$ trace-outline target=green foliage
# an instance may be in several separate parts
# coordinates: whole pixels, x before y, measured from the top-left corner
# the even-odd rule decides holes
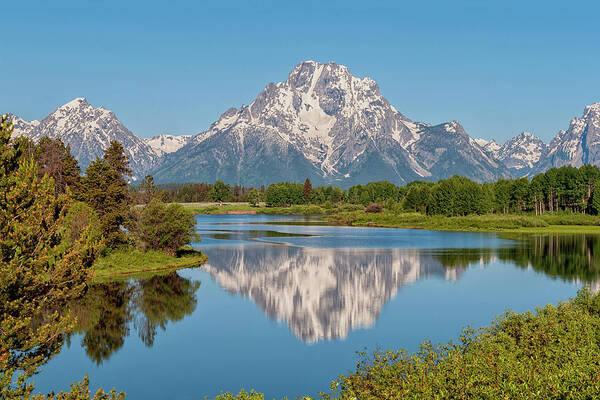
[[[261,200],[261,194],[258,190],[254,189],[253,189],[249,192],[248,197],[248,201],[252,207],[257,207]]]
[[[257,393],[253,391],[247,392],[243,389],[236,395],[229,393],[224,393],[220,395],[216,396],[214,400],[264,400],[264,395],[260,393]]]
[[[365,185],[357,185],[348,189],[348,198],[351,203],[359,203],[365,205],[376,202],[384,202],[388,200],[398,201],[400,190],[396,185],[387,181],[381,181],[377,182],[372,182]]]
[[[500,317],[489,327],[476,331],[467,328],[462,333],[458,342],[435,346],[427,341],[414,354],[403,351],[377,351],[370,357],[364,354],[354,373],[340,376],[332,385],[334,392],[324,398],[348,399],[353,398],[363,399],[484,398],[488,399],[505,398],[552,399],[579,398],[598,398],[600,394],[599,374],[600,370],[597,360],[600,355],[600,336],[594,333],[600,331],[600,298],[582,290],[575,299],[557,306],[549,305],[532,313],[517,314],[509,312]]]
[[[101,256],[93,265],[93,275],[94,281],[104,278],[116,278],[120,276],[127,277],[138,274],[163,270],[171,270],[190,267],[199,265],[206,261],[208,257],[201,252],[193,251],[187,252],[180,250],[175,257],[160,251],[149,250],[145,251],[134,248],[121,248],[109,251],[106,255]]]
[[[596,215],[600,215],[600,187],[594,190],[592,196],[591,204],[591,208],[592,212]]]
[[[232,195],[232,191],[231,186],[221,181],[216,181],[212,187],[211,191],[210,191],[209,195],[212,201],[221,202],[228,201]]]
[[[158,195],[158,190],[155,184],[154,185],[154,180],[152,175],[148,174],[144,178],[140,184],[139,189],[137,193],[137,200],[138,204],[148,204],[152,199]]]
[[[75,322],[73,316],[62,311],[71,300],[79,297],[84,291],[86,278],[98,252],[98,243],[88,227],[80,229],[78,234],[71,232],[71,237],[65,239],[65,214],[72,201],[65,193],[56,193],[54,180],[46,174],[40,177],[37,162],[18,145],[10,145],[12,126],[5,115],[0,120],[0,397],[4,399],[23,398],[37,398],[32,396],[33,386],[25,383],[25,378],[33,373],[59,351],[62,345],[62,334],[70,330]],[[75,385],[70,394],[60,394],[53,398],[89,398],[86,380],[83,385]],[[61,247],[62,240],[69,240],[72,244],[67,248]],[[24,372],[15,379],[15,370]],[[105,395],[100,393],[97,398]]]
[[[199,236],[195,232],[195,217],[193,213],[185,208],[181,204],[173,203],[167,205],[157,198],[155,198],[139,212],[132,228],[132,232],[141,244],[143,248],[163,251],[168,254],[173,255],[183,246],[194,240],[198,240]]]
[[[58,193],[64,193],[69,186],[73,190],[77,190],[80,180],[80,175],[81,171],[75,158],[71,155],[69,147],[64,145],[60,138],[52,139],[48,137],[42,137],[34,148],[34,157],[38,164],[38,176],[47,175],[53,179],[55,184],[55,191]]]
[[[74,246],[79,238],[86,232],[90,239],[97,243],[102,243],[102,233],[100,221],[95,211],[89,206],[82,202],[74,201],[69,208],[65,216],[63,223],[59,229],[59,233],[62,238],[60,248],[66,250]],[[103,248],[99,247],[100,253]]]
[[[274,183],[268,186],[265,192],[264,198],[265,202],[268,207],[281,206],[286,206],[300,204],[305,203],[303,190],[305,186],[299,183],[285,182],[280,182],[278,183]]]
[[[128,160],[124,153],[122,146],[117,142],[112,141],[110,146],[105,152],[103,159],[97,159],[90,164],[86,170],[86,175],[82,178],[78,198],[85,202],[94,209],[100,219],[102,232],[107,246],[111,248],[127,244],[127,236],[123,228],[127,220],[132,201],[127,182],[126,176],[131,173]]]

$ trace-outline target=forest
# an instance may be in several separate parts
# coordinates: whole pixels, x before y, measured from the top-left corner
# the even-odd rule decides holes
[[[161,191],[164,200],[174,202],[248,202],[255,206],[262,202],[268,207],[281,207],[310,204],[316,205],[346,203],[367,206],[373,203],[378,203],[390,210],[419,212],[428,215],[459,216],[489,214],[520,214],[527,213],[539,215],[549,212],[563,211],[584,214],[597,215],[600,211],[600,168],[589,164],[578,168],[570,166],[554,168],[530,178],[502,179],[495,182],[479,183],[464,177],[455,176],[435,182],[417,181],[401,186],[385,181],[373,182],[363,185],[355,185],[346,190],[331,185],[314,187],[308,179],[303,183],[279,182],[258,188],[234,186],[218,181],[214,183],[172,184],[158,185],[157,190]],[[133,187],[134,193],[144,193],[144,184]]]

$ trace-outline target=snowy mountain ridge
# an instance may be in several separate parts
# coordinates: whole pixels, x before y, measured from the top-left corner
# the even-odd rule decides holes
[[[436,125],[413,121],[394,108],[381,93],[377,83],[368,77],[360,78],[352,75],[346,67],[338,64],[307,61],[295,66],[284,82],[268,84],[250,104],[227,110],[207,130],[195,135],[161,135],[144,139],[135,135],[120,122],[112,111],[102,107],[93,108],[84,98],[76,98],[55,110],[41,121],[26,121],[13,114],[14,136],[24,135],[36,141],[44,136],[59,137],[69,146],[83,168],[101,155],[112,139],[121,142],[129,156],[136,179],[151,172],[158,182],[211,182],[217,180],[245,185],[260,185],[278,181],[303,181],[308,177],[316,184],[332,184],[343,187],[380,180],[403,184],[417,179],[438,180],[457,174],[479,181],[490,181],[505,177],[531,176],[553,167],[568,165],[600,164],[600,102],[585,107],[582,117],[572,119],[568,129],[559,132],[549,145],[526,131],[500,144],[493,140],[470,137],[457,120]]]
[[[426,123],[414,122],[396,110],[382,95],[376,82],[367,77],[361,78],[352,75],[345,66],[307,61],[296,66],[290,73],[285,82],[271,83],[248,105],[227,110],[208,130],[195,136],[177,152],[165,156],[165,161],[154,171],[159,180],[208,181],[218,179],[245,184],[262,184],[280,180],[303,180],[307,177],[318,183],[333,183],[344,186],[381,179],[385,179],[401,184],[416,179],[438,179],[459,173],[481,181],[509,175],[509,171],[480,148],[456,121],[434,126]]]

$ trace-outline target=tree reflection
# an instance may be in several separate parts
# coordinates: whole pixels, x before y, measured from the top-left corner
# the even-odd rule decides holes
[[[138,282],[138,288],[133,304],[138,312],[134,324],[139,336],[148,347],[153,345],[158,326],[164,331],[168,322],[175,322],[181,320],[187,315],[192,314],[198,304],[195,294],[201,282],[186,280],[175,273],[163,276],[157,276]]]
[[[133,326],[142,341],[148,346],[153,346],[158,327],[165,331],[168,321],[176,322],[191,314],[197,306],[196,292],[201,283],[183,278],[174,272],[169,274],[145,279],[119,282],[101,283],[91,285],[86,295],[73,305],[79,323],[73,333],[83,333],[82,345],[90,359],[99,365],[122,347]]]
[[[583,234],[573,235],[506,235],[506,239],[512,239],[518,241],[514,246],[491,249],[448,249],[432,251],[433,256],[444,266],[448,268],[465,267],[474,264],[486,264],[491,261],[498,260],[508,262],[522,268],[530,268],[556,278],[594,283],[600,280],[600,236]]]
[[[562,235],[528,236],[523,244],[512,248],[501,249],[498,255],[501,260],[511,261],[522,267],[530,267],[551,276],[571,280],[575,279],[587,282],[597,281],[600,277],[600,236],[580,234],[581,235]]]

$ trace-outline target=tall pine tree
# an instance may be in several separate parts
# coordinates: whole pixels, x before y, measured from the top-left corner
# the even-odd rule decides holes
[[[123,146],[116,141],[112,141],[103,158],[94,160],[86,169],[86,173],[82,180],[80,198],[93,208],[97,213],[101,222],[103,235],[107,246],[112,248],[121,246],[127,243],[127,237],[123,227],[128,217],[130,208],[132,204],[132,198],[129,191],[127,177],[131,175],[128,158],[124,153]]]

